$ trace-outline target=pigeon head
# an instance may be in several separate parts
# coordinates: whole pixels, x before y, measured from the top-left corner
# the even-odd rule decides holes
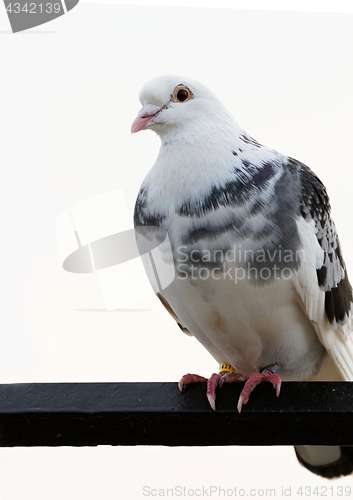
[[[197,81],[169,75],[155,78],[146,84],[142,89],[139,96],[142,107],[132,125],[131,132],[135,133],[141,130],[150,129],[154,131],[163,139],[168,140],[168,136],[172,135],[173,139],[180,138],[186,139],[204,132],[209,133],[210,129],[219,127],[220,122],[224,123],[232,119],[226,110],[213,93]]]

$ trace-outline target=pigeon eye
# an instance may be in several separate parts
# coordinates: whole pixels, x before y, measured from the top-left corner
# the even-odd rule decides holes
[[[177,95],[177,99],[180,101],[184,101],[188,98],[189,94],[188,93],[185,89],[182,89],[178,91]]]
[[[174,90],[172,98],[172,102],[184,102],[191,99],[192,98],[192,94],[190,90],[187,87],[183,86],[179,86]]]

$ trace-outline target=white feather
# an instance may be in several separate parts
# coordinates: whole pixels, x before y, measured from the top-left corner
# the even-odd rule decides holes
[[[319,338],[337,367],[343,378],[348,381],[353,379],[353,355],[352,322],[340,325],[335,328],[330,324],[325,313],[325,292],[319,288],[316,269],[320,269],[324,261],[324,252],[317,240],[314,221],[307,222],[302,218],[298,218],[297,224],[302,243],[305,258],[294,277],[294,282],[299,295],[303,303],[303,307],[312,323]]]

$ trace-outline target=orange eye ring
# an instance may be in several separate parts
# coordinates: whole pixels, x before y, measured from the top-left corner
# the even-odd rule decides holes
[[[171,102],[175,102],[179,103],[188,101],[189,100],[193,97],[192,93],[189,88],[183,85],[178,85],[174,90],[172,95]]]

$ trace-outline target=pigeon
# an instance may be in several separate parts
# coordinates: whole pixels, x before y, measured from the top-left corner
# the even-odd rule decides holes
[[[238,402],[239,413],[248,401],[251,393],[260,382],[270,382],[279,396],[282,380],[334,381],[353,380],[353,296],[336,229],[330,214],[330,202],[324,185],[306,165],[259,143],[240,127],[226,108],[210,90],[197,81],[179,76],[169,75],[155,78],[143,86],[139,96],[142,107],[132,125],[131,133],[149,129],[158,134],[162,142],[157,159],[143,182],[137,197],[134,215],[135,232],[140,255],[144,254],[155,237],[161,249],[160,267],[152,266],[144,261],[147,274],[159,299],[184,333],[194,336],[220,364],[219,372],[208,378],[192,373],[185,374],[178,383],[181,391],[194,382],[207,381],[207,396],[211,406],[215,410],[216,388],[235,381],[245,383]],[[300,463],[313,473],[330,478],[353,473],[353,447],[297,446],[295,450]],[[156,287],[155,272],[162,274],[172,266],[175,276],[171,283],[163,289]]]

